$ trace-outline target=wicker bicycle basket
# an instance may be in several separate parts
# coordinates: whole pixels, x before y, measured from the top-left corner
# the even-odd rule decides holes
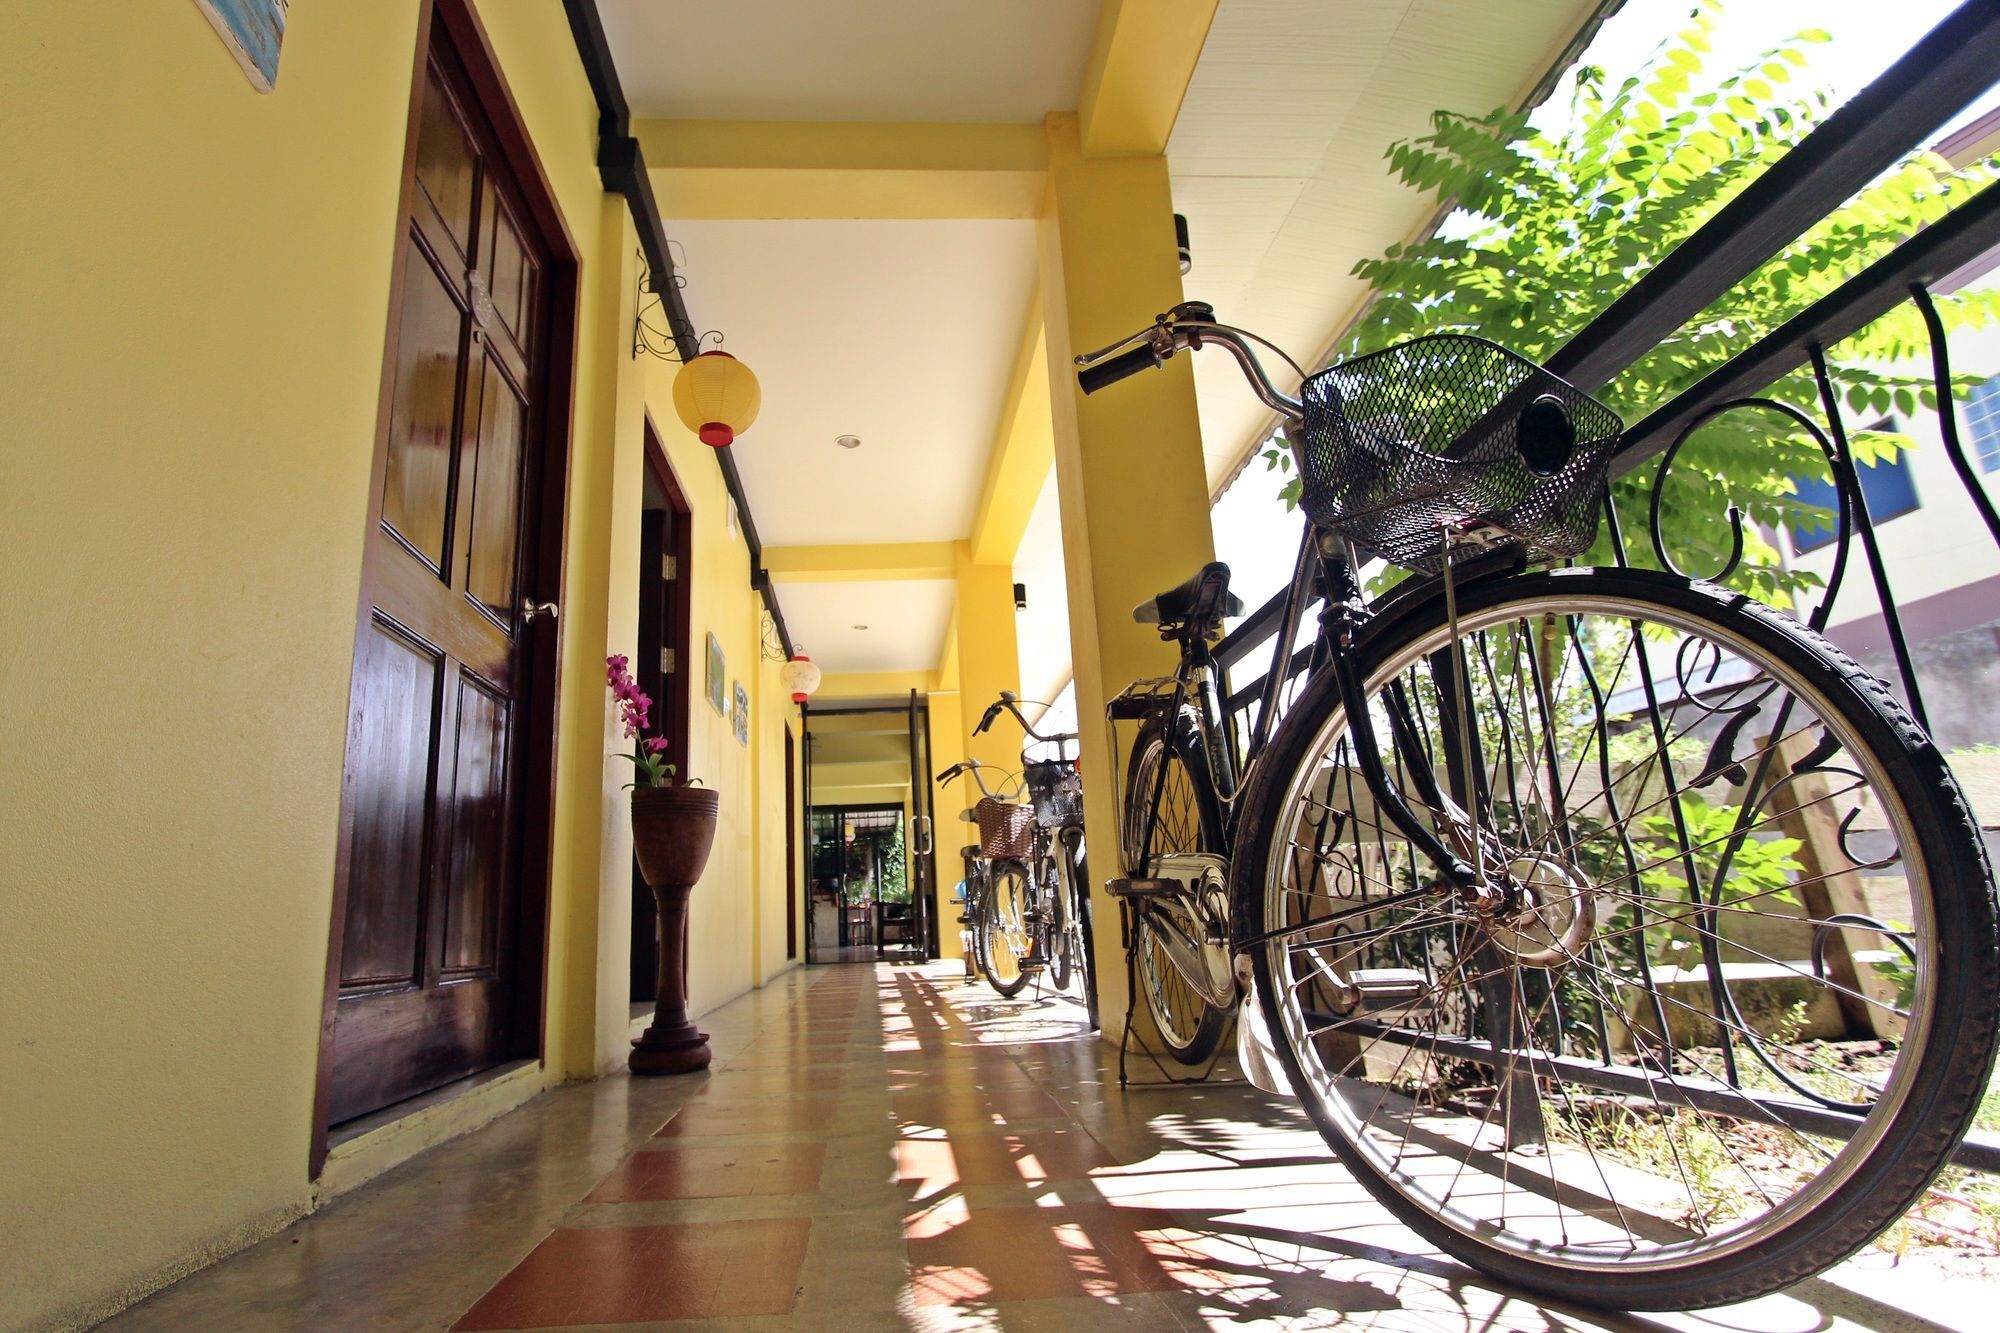
[[[1304,423],[1292,444],[1302,483],[1301,505],[1313,521],[1404,567],[1433,574],[1443,566],[1442,535],[1483,546],[1522,545],[1531,563],[1580,555],[1596,537],[1601,487],[1623,423],[1608,408],[1538,365],[1482,338],[1439,333],[1337,364],[1307,379],[1303,385]]]
[[[1082,823],[1082,799],[1080,774],[1072,761],[1051,760],[1025,764],[1024,774],[1036,823],[1045,828],[1057,828]]]
[[[1034,816],[1031,806],[1010,803],[990,798],[982,798],[975,807],[982,851],[990,859],[1026,860],[1032,855]]]

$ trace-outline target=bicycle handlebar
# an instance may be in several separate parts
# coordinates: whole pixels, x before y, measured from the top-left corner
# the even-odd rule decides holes
[[[951,781],[962,774],[969,774],[972,778],[983,796],[993,799],[1004,799],[1001,794],[988,787],[980,770],[985,767],[978,759],[967,759],[951,766],[936,775],[934,779],[939,784]]]
[[[1294,424],[1304,419],[1302,402],[1276,389],[1250,343],[1258,342],[1283,356],[1282,350],[1251,333],[1215,321],[1213,307],[1201,302],[1184,302],[1156,318],[1154,324],[1093,353],[1075,356],[1079,387],[1088,395],[1150,367],[1162,363],[1183,349],[1197,350],[1211,343],[1225,347],[1237,361],[1257,398]]]
[[[1144,370],[1158,367],[1163,362],[1150,345],[1140,345],[1112,359],[1079,370],[1077,377],[1080,388],[1087,396]]]
[[[1078,740],[1078,733],[1041,733],[1028,723],[1019,706],[1019,699],[1010,691],[1002,691],[1000,699],[988,707],[973,734],[984,734],[1003,711],[1011,713],[1026,735],[1033,740],[1050,744],[1058,744]]]

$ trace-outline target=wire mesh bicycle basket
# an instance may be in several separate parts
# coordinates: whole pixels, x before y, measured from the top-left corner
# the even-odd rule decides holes
[[[987,858],[1025,861],[1032,855],[1034,818],[1033,807],[983,797],[975,807],[982,851]]]
[[[1028,763],[1023,769],[1035,821],[1044,828],[1057,828],[1082,822],[1081,775],[1072,761],[1051,760]]]
[[[1305,420],[1292,445],[1302,481],[1301,506],[1314,522],[1404,567],[1431,574],[1442,568],[1441,525],[1454,533],[1454,544],[1523,545],[1531,563],[1575,556],[1590,546],[1597,530],[1599,490],[1623,424],[1615,413],[1562,379],[1491,341],[1467,335],[1437,333],[1343,362],[1307,378],[1302,389]]]

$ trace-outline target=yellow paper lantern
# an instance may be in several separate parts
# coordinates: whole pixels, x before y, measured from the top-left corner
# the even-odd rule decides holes
[[[682,364],[673,384],[673,403],[682,421],[705,443],[715,447],[727,446],[754,422],[761,404],[761,391],[755,375],[729,353],[709,350]]]
[[[821,671],[805,654],[797,654],[780,671],[780,681],[790,694],[794,704],[804,704],[821,682]]]

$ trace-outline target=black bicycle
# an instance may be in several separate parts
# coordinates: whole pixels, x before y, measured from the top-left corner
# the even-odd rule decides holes
[[[2000,998],[2000,937],[1991,872],[1965,799],[1937,749],[1876,679],[1795,620],[1728,589],[1639,569],[1557,567],[1593,542],[1620,423],[1605,407],[1534,364],[1471,336],[1429,336],[1307,376],[1297,400],[1274,388],[1246,334],[1191,302],[1077,364],[1089,393],[1191,348],[1224,347],[1288,430],[1308,521],[1261,692],[1239,723],[1209,644],[1237,607],[1219,563],[1137,609],[1180,653],[1175,674],[1121,693],[1109,715],[1138,725],[1121,802],[1122,893],[1146,932],[1136,967],[1155,1025],[1184,1060],[1206,1055],[1231,1004],[1263,1020],[1281,1073],[1338,1157],[1399,1217],[1450,1254],[1513,1283],[1575,1301],[1690,1309],[1765,1294],[1826,1268],[1892,1225],[1954,1154],[1989,1082]],[[1372,602],[1357,578],[1365,553],[1416,574]]]
[[[1090,913],[1077,733],[1039,732],[1022,713],[1018,696],[1006,691],[985,711],[974,732],[981,735],[1007,712],[1025,733],[1022,776],[1034,822],[1032,849],[1026,863],[1030,872],[1032,933],[1040,956],[1046,960],[1050,984],[1059,991],[1069,989],[1073,977],[1081,977],[1092,1028],[1097,1025],[1095,970],[1090,945]],[[1038,745],[1051,751],[1037,758],[1027,752]]]
[[[1047,961],[1038,947],[1041,930],[1038,894],[1033,875],[1034,842],[1032,809],[1018,800],[1020,779],[1011,773],[1000,777],[998,788],[987,785],[987,767],[974,758],[950,766],[934,777],[942,785],[963,774],[972,778],[981,797],[965,815],[978,825],[978,842],[962,847],[965,893],[962,919],[965,944],[976,968],[998,994],[1008,999],[1018,994]]]

